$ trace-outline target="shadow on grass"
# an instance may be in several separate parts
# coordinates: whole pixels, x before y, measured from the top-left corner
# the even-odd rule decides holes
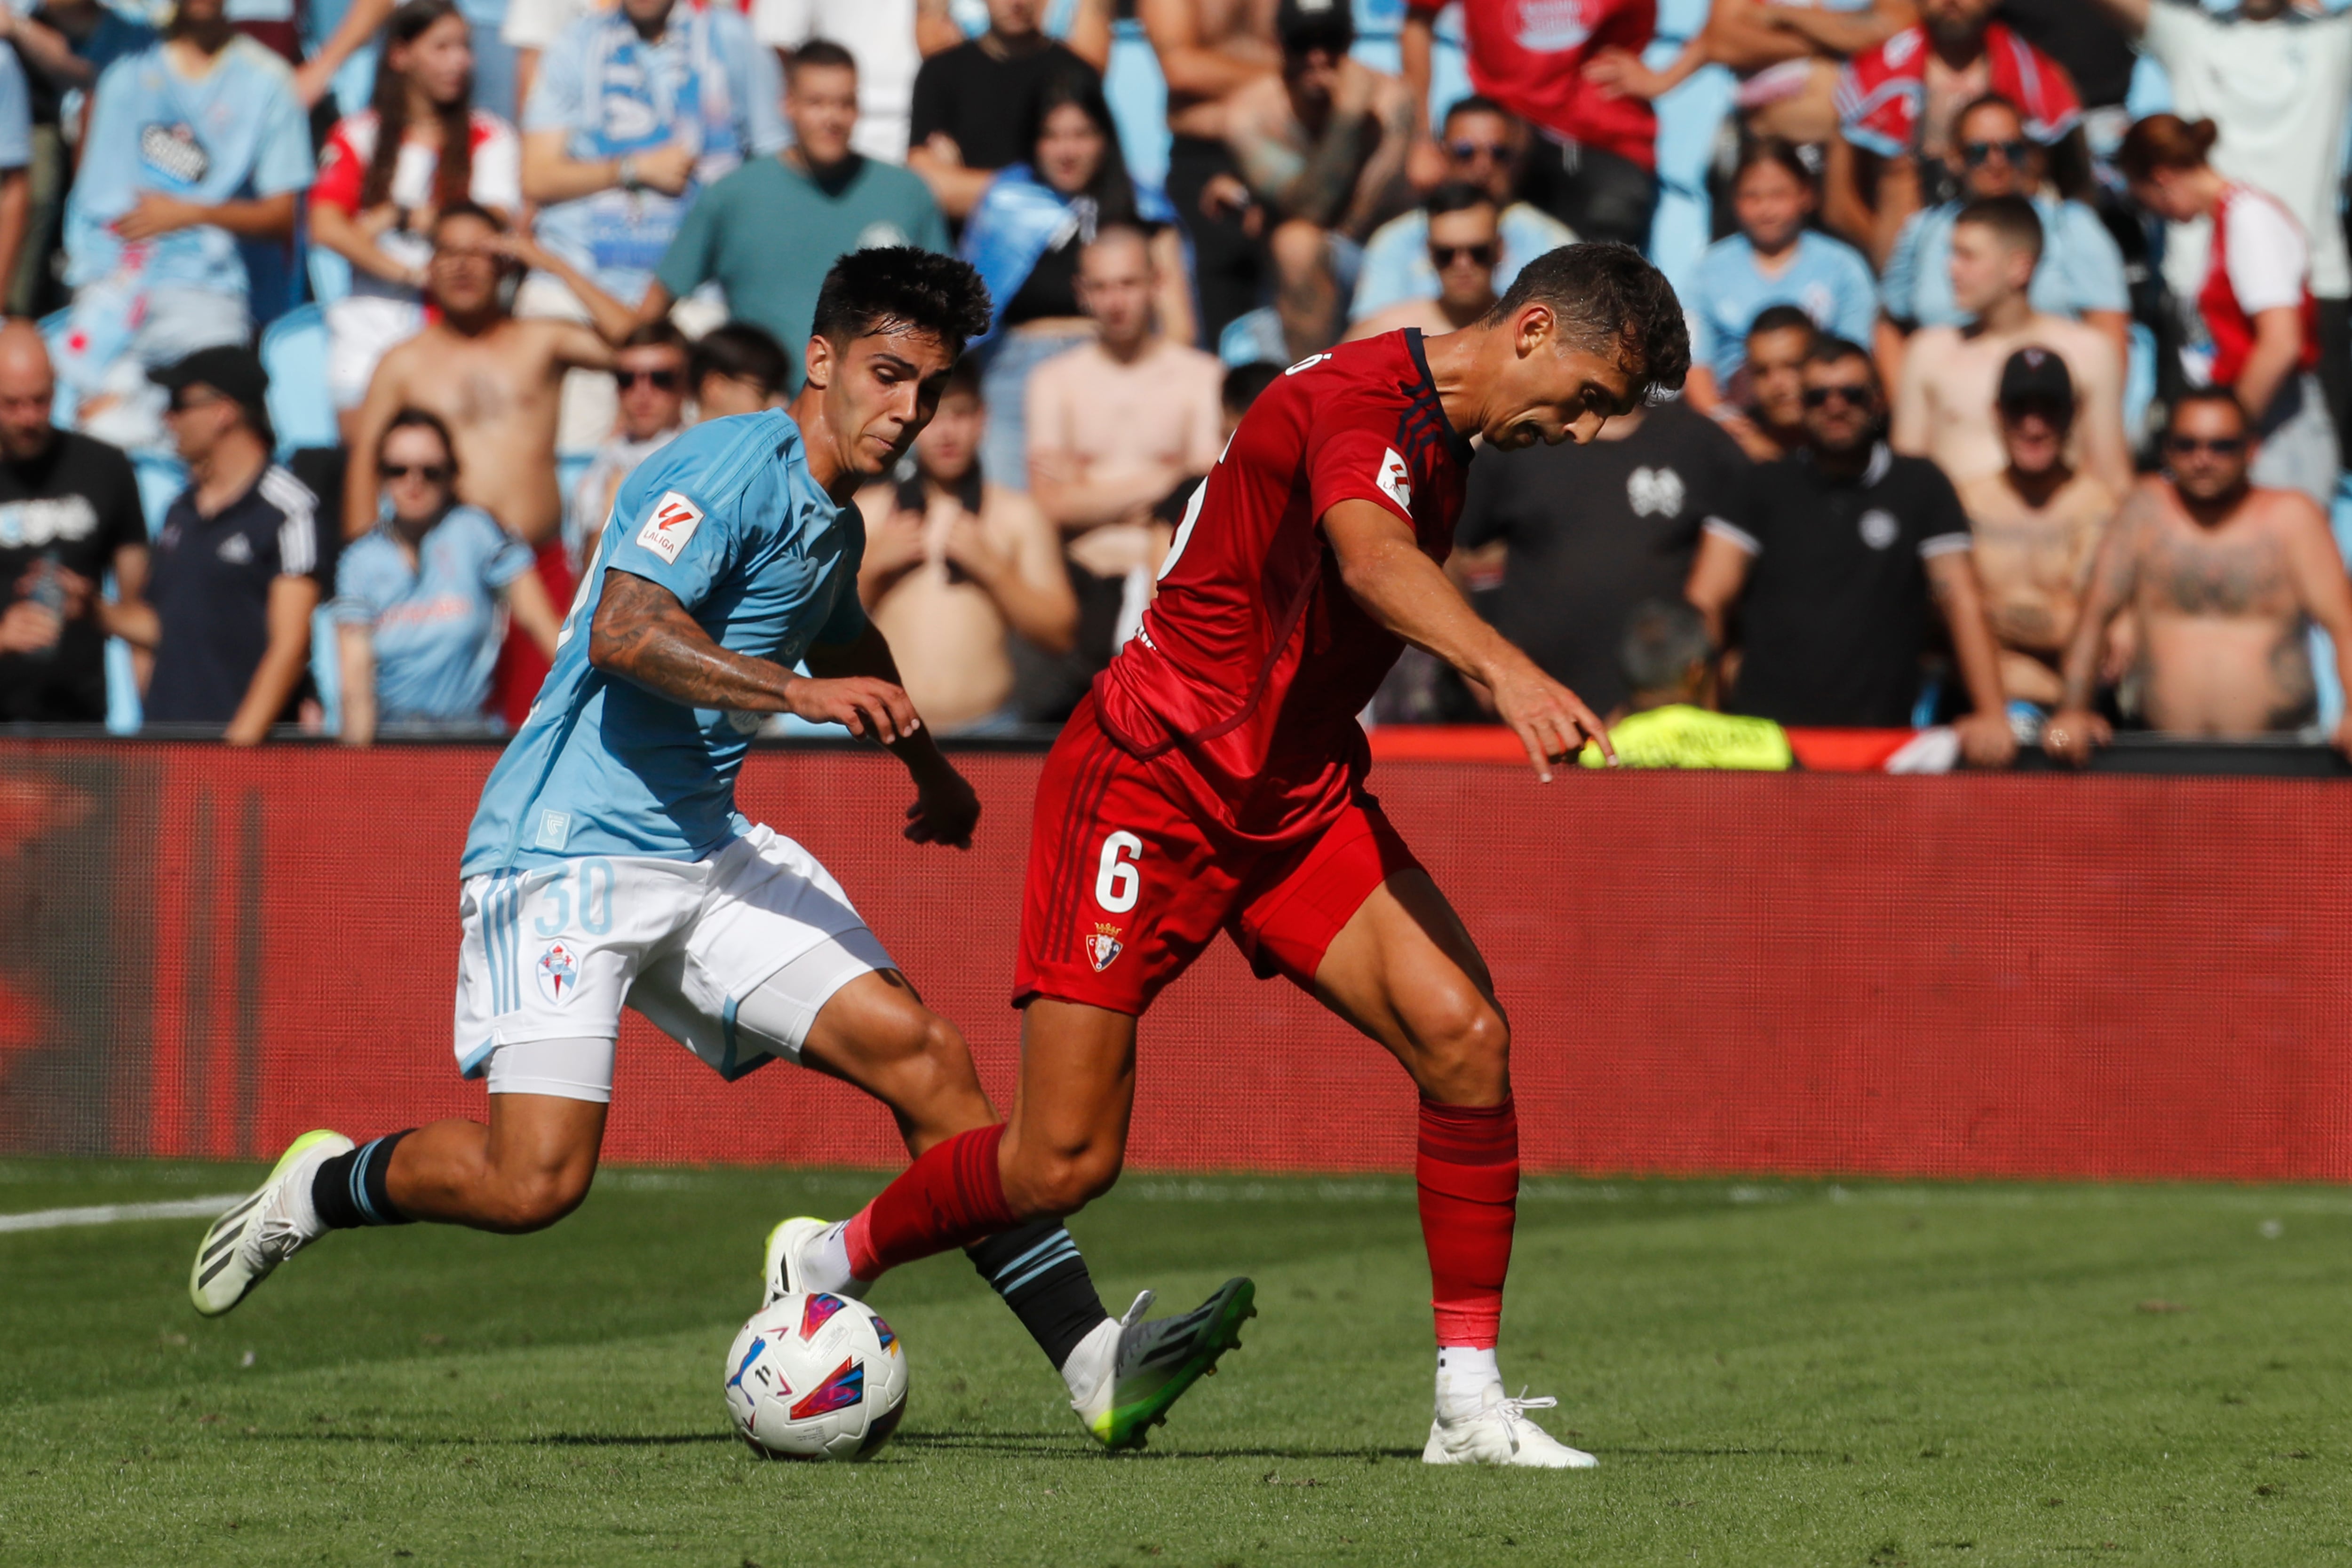
[[[1082,1437],[1057,1432],[902,1432],[895,1440],[900,1448],[952,1452],[992,1452],[1025,1454],[1040,1457],[1101,1454],[1104,1450]],[[1379,1458],[1419,1458],[1420,1449],[1362,1447],[1260,1446],[1245,1448],[1224,1447],[1201,1449],[1147,1448],[1139,1452],[1111,1456],[1126,1460],[1174,1462],[1241,1458],[1352,1460],[1370,1461]]]
[[[518,1437],[457,1435],[430,1436],[326,1429],[252,1433],[247,1440],[378,1445],[395,1448],[655,1448],[698,1445],[735,1445],[741,1440],[731,1431],[656,1434],[565,1432]],[[1104,1451],[1079,1435],[1043,1431],[902,1432],[894,1439],[897,1448],[919,1451],[1012,1454],[1038,1458],[1092,1458]],[[1107,1457],[1130,1461],[1172,1462],[1239,1459],[1358,1461],[1419,1458],[1420,1449],[1408,1448],[1285,1446],[1186,1449],[1153,1449]],[[1617,1451],[1685,1457],[1756,1453],[1790,1454],[1791,1450],[1653,1450]]]

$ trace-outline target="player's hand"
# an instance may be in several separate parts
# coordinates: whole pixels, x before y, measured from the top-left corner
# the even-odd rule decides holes
[[[917,843],[937,843],[969,850],[981,806],[976,793],[967,779],[943,760],[936,768],[927,770],[919,779],[918,799],[908,808],[905,837]]]
[[[2104,717],[2085,710],[2071,709],[2059,711],[2045,723],[2042,737],[2044,751],[2054,759],[2079,768],[2087,764],[2097,747],[2107,743],[2112,737],[2111,727]]]
[[[914,735],[922,726],[902,687],[875,677],[860,677],[797,680],[786,690],[786,710],[812,723],[841,723],[853,735],[891,744]]]
[[[1522,661],[1496,674],[1488,682],[1497,716],[1520,738],[1540,781],[1551,782],[1555,765],[1573,762],[1588,742],[1598,746],[1611,767],[1618,761],[1602,723],[1572,691],[1543,674],[1531,661]]]
[[[1962,756],[1970,768],[2000,768],[2012,765],[2018,749],[2015,736],[2005,713],[1973,711],[1955,721],[1953,727],[1960,744]]]

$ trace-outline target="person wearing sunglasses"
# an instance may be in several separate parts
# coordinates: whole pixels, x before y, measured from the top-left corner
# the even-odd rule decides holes
[[[684,426],[684,411],[689,392],[688,344],[682,333],[667,319],[640,325],[615,351],[614,375],[619,406],[615,428],[598,446],[569,500],[564,528],[565,547],[575,571],[593,554],[618,488],[637,465],[676,436]]]
[[[1881,436],[1884,394],[1866,350],[1853,341],[1824,338],[1803,368],[1804,450],[1749,471],[1748,484],[1707,517],[1685,591],[1720,647],[1737,646],[1740,658],[1725,708],[1792,727],[1911,728],[1922,692],[1922,659],[1934,604],[1949,636],[1969,710],[1953,722],[1962,757],[1973,767],[2004,767],[2013,760],[2017,745],[2007,717],[1997,649],[1974,563],[1970,525],[1949,480],[1929,461],[1895,453]]]
[[[2095,709],[2108,624],[2127,610],[2138,627],[2139,717],[2157,731],[2224,737],[2299,732],[2315,725],[2318,708],[2309,632],[2315,624],[2332,642],[2339,682],[2352,691],[2352,588],[2322,508],[2296,490],[2262,487],[2250,477],[2255,431],[2238,398],[2225,387],[2209,385],[2175,399],[2161,444],[2165,470],[2135,488],[2101,542],[2083,611],[2065,652],[2062,706],[2043,728],[2042,747],[2059,761],[2083,767],[2111,737],[2110,722]],[[2352,715],[2328,738],[2338,750],[2352,756]]]
[[[1738,232],[1707,247],[1687,298],[1693,327],[1693,371],[1686,390],[1695,409],[1710,415],[1724,402],[1729,384],[1744,361],[1746,333],[1762,310],[1780,304],[1800,306],[1824,330],[1855,341],[1868,341],[1875,317],[1874,286],[1867,261],[1853,246],[1806,226],[1817,204],[1814,175],[1794,145],[1770,139],[1743,148],[1732,185]]]
[[[2167,112],[2145,117],[2129,131],[2116,159],[2136,202],[2154,215],[2177,225],[2204,220],[2210,231],[2201,276],[2175,292],[2192,307],[2183,312],[2189,340],[2181,359],[2190,382],[2232,389],[2248,413],[2261,444],[2251,475],[2257,485],[2298,489],[2324,508],[2332,505],[2339,469],[2338,440],[2319,378],[2323,363],[2319,307],[2312,287],[2314,248],[2286,204],[2260,188],[2225,175],[2210,159],[2221,134],[2213,120],[2189,122]]]
[[[378,440],[375,456],[386,508],[375,530],[347,547],[340,558],[329,614],[337,628],[341,739],[350,746],[369,746],[385,723],[452,730],[480,730],[501,638],[501,606],[545,658],[554,655],[559,615],[533,567],[532,552],[479,508],[456,503],[457,460],[448,430],[436,415],[418,408],[398,410]]]
[[[1500,296],[1496,275],[1502,251],[1499,213],[1492,198],[1481,188],[1465,183],[1441,185],[1424,203],[1426,252],[1435,284],[1430,295],[1402,300],[1355,323],[1345,335],[1349,341],[1412,327],[1435,336],[1465,328],[1486,315]]]
[[[1879,358],[1891,380],[1898,381],[1901,337],[1927,327],[1960,327],[1969,319],[1954,297],[1949,274],[1953,228],[1968,201],[2017,195],[2031,201],[2042,226],[2043,248],[2028,288],[2029,302],[2040,313],[2079,320],[2107,336],[2119,359],[2127,354],[2130,301],[2123,254],[2095,211],[2074,193],[2063,193],[2051,183],[2048,152],[2026,133],[2022,117],[2010,99],[1989,93],[1971,101],[1958,116],[1944,164],[1958,193],[1951,200],[1920,211],[1905,223],[1888,257],[1879,286],[1879,302],[1891,326],[1879,346]]]
[[[1417,143],[1411,154],[1416,187],[1433,190],[1437,185],[1458,183],[1482,188],[1497,204],[1501,246],[1493,281],[1496,291],[1507,291],[1527,261],[1579,238],[1572,229],[1533,204],[1516,198],[1528,134],[1526,126],[1491,99],[1475,95],[1458,100],[1448,110],[1437,141]],[[1352,324],[1403,301],[1435,295],[1438,281],[1429,253],[1429,218],[1425,208],[1416,207],[1383,224],[1367,242],[1348,316]],[[1423,166],[1424,159],[1434,159],[1434,169]]]
[[[1969,319],[1966,326],[1925,328],[1912,338],[1901,361],[1890,441],[1896,452],[1932,458],[1956,484],[2000,472],[2008,463],[1994,414],[2002,369],[2019,349],[2036,345],[2054,351],[2067,366],[2079,410],[2069,459],[2121,495],[2133,483],[2134,467],[2122,414],[2122,361],[2110,339],[2089,325],[2037,311],[2027,291],[2042,253],[2043,229],[2032,204],[2019,195],[1971,200],[1958,215],[1953,229],[1949,271],[1955,300]]]

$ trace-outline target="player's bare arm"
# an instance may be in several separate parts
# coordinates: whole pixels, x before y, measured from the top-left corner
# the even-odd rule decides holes
[[[1958,550],[1940,553],[1925,563],[1930,590],[1948,628],[1973,710],[1954,723],[1966,759],[1975,767],[2005,768],[2016,758],[2016,738],[2009,724],[2000,671],[1999,650],[1985,607],[1985,596],[1971,551]]]
[[[1588,741],[1599,745],[1612,765],[1616,759],[1601,722],[1574,693],[1552,679],[1475,613],[1440,566],[1419,548],[1410,525],[1371,501],[1343,501],[1325,515],[1322,527],[1339,564],[1343,584],[1382,627],[1437,657],[1492,692],[1498,715],[1523,742],[1539,779],[1550,782],[1553,764],[1575,758]]]
[[[2282,497],[2283,504],[2292,510],[2286,527],[2288,564],[2295,591],[2305,615],[2330,636],[2340,682],[2352,678],[2352,578],[2348,578],[2325,514],[2299,495]],[[2336,727],[2330,741],[2339,750],[2352,756],[2352,715],[2346,716]]]
[[[2156,520],[2162,505],[2156,480],[2136,486],[2105,531],[2096,556],[2081,613],[2061,666],[2063,689],[2059,709],[2043,728],[2043,746],[2053,758],[2079,766],[2086,764],[2095,749],[2111,738],[2111,726],[2091,708],[2108,623],[2132,598],[2137,580],[2137,538],[2144,522]]]
[[[908,808],[905,834],[911,841],[942,843],[968,850],[981,806],[975,790],[940,750],[929,729],[919,729],[886,743],[907,768],[919,788],[918,800]],[[869,622],[856,641],[841,644],[814,643],[805,654],[808,667],[819,676],[845,684],[861,679],[885,687],[904,698],[898,667],[885,634]]]
[[[811,680],[769,661],[730,652],[718,644],[667,589],[633,573],[609,568],[591,629],[590,661],[596,668],[619,675],[646,689],[690,706],[763,713],[789,712],[812,722],[838,722],[856,735],[893,744],[914,734],[920,725],[904,692],[892,682],[874,679]]]

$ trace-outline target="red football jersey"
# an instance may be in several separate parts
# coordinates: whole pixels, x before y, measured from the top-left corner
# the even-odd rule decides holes
[[[1243,838],[1274,844],[1318,831],[1338,815],[1370,761],[1358,716],[1394,664],[1404,643],[1379,626],[1347,591],[1319,523],[1332,506],[1352,498],[1382,506],[1412,526],[1421,549],[1440,562],[1450,553],[1472,448],[1446,422],[1416,329],[1343,345],[1293,366],[1258,398],[1199,491],[1176,535],[1140,630],[1095,683],[1098,721],[1125,749],[1159,764],[1165,780],[1194,811]]]

